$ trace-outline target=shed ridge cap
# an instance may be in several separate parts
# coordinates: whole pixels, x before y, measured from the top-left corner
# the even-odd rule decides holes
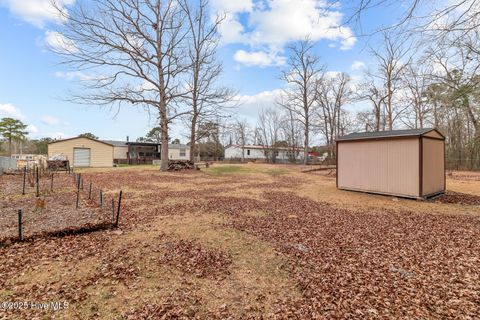
[[[436,131],[444,140],[445,136],[436,128],[420,128],[418,129],[403,129],[383,131],[365,132],[367,131],[359,132],[354,132],[344,136],[337,138],[336,142],[337,141],[365,140],[384,139],[392,138],[411,137],[420,137],[432,131]]]

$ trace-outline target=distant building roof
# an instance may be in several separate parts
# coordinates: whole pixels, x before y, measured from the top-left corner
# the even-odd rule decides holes
[[[101,140],[104,142],[108,144],[110,144],[117,147],[126,146],[127,146],[127,142],[125,141],[108,140]]]
[[[438,132],[442,137],[444,137],[437,129],[431,128],[423,128],[421,129],[397,130],[386,131],[370,132],[357,132],[346,135],[337,139],[337,141],[355,140],[374,139],[382,139],[387,138],[413,136],[413,137],[417,136],[421,136],[429,132],[434,131]]]

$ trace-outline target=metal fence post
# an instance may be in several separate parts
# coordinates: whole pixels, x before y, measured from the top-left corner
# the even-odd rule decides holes
[[[121,203],[123,191],[121,190],[119,194],[118,204],[116,220],[115,223],[115,227],[118,227],[120,213],[121,211]]]
[[[23,188],[22,195],[25,195],[25,190],[26,178],[27,170],[27,166],[24,167],[23,183]]]
[[[112,207],[112,220],[116,219],[115,218],[115,206],[113,197],[111,201]]]
[[[40,196],[39,191],[39,169],[37,165],[36,170],[36,197],[39,197]]]
[[[91,197],[92,187],[92,182],[90,182],[89,187],[89,193],[88,198],[90,201]]]
[[[76,209],[79,209],[79,199],[80,193],[77,189],[77,193],[75,194],[77,194],[76,201]]]
[[[51,173],[51,183],[50,187],[51,187],[50,189],[53,193],[53,187],[54,173]]]
[[[19,209],[18,212],[18,240],[21,241],[23,240],[22,229],[22,209]]]
[[[103,206],[103,192],[104,191],[100,190],[100,206]]]

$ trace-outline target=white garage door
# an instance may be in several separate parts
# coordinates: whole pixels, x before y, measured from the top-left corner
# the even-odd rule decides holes
[[[74,167],[90,167],[90,149],[82,148],[75,148],[74,151]]]

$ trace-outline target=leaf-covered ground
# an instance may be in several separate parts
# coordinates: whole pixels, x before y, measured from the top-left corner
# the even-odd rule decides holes
[[[113,212],[111,201],[117,202],[118,195],[103,196],[102,206],[100,206],[100,190],[91,180],[82,182],[78,208],[76,204],[77,196],[74,176],[64,172],[60,172],[53,175],[53,184],[50,175],[42,176],[39,180],[39,197],[36,196],[36,186],[32,178],[32,184],[26,179],[25,195],[23,195],[23,175],[6,175],[0,178],[0,246],[7,244],[18,238],[18,210],[22,209],[22,224],[23,238],[28,240],[37,237],[46,236],[50,233],[66,232],[95,227],[112,223]],[[90,181],[92,185],[90,192]]]
[[[84,172],[85,179],[91,179],[111,197],[123,188],[125,197],[119,229],[58,238],[47,238],[0,248],[0,301],[24,301],[37,302],[68,301],[68,309],[55,311],[48,309],[0,310],[0,316],[10,319],[45,318],[111,319],[228,318],[322,318],[475,319],[480,316],[480,210],[475,199],[480,195],[480,183],[473,173],[447,180],[450,192],[445,198],[424,202],[335,190],[334,174],[300,173],[301,167],[249,164],[236,169],[217,165],[201,172],[161,173],[153,168],[120,168]]]

